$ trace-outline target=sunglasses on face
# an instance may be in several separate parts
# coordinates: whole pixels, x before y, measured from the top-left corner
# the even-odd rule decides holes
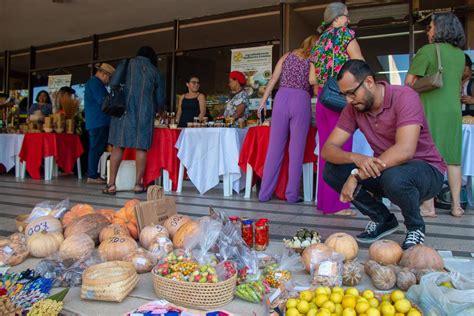
[[[361,86],[362,86],[365,81],[366,77],[357,85],[357,87],[351,90],[344,92],[339,92],[339,95],[343,97],[347,97],[352,98],[352,99],[356,97],[356,93]]]

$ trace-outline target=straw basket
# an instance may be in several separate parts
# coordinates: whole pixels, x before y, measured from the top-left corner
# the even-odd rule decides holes
[[[169,279],[161,276],[152,271],[154,289],[157,296],[177,304],[192,308],[207,310],[217,308],[226,305],[232,301],[236,284],[237,276],[236,274],[228,280],[216,283],[200,283],[180,281]]]
[[[17,228],[20,233],[24,233],[25,230],[28,224],[28,223],[24,221],[31,215],[29,214],[21,214],[23,215],[18,215],[15,219]]]
[[[134,289],[138,282],[138,276],[132,263],[120,261],[111,261],[89,267],[84,271],[82,280],[81,297],[83,299],[106,301],[121,302]]]

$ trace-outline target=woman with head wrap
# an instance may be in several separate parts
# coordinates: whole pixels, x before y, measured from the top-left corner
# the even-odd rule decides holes
[[[330,134],[335,127],[340,115],[341,114],[325,107],[320,101],[319,97],[327,80],[332,77],[336,76],[346,61],[350,59],[364,59],[360,50],[359,44],[355,38],[355,32],[348,27],[349,21],[349,14],[346,5],[340,2],[332,2],[326,8],[324,14],[324,21],[317,31],[321,34],[318,42],[313,49],[311,60],[310,82],[314,87],[318,94],[318,100],[316,106],[316,124],[318,129],[319,143],[319,149],[321,150]],[[321,157],[321,152],[319,152],[318,161],[318,177],[317,208],[324,213],[335,213],[339,215],[356,215],[353,211],[349,209],[350,204],[340,202],[338,193],[331,188],[323,179],[323,173],[325,162]],[[342,148],[346,151],[351,151],[352,145],[352,137]]]

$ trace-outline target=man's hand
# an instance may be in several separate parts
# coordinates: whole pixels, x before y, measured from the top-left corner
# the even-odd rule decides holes
[[[461,102],[465,104],[474,104],[474,97],[472,96],[464,95],[462,96],[461,97]]]
[[[359,154],[354,154],[352,159],[356,165],[366,176],[362,175],[362,178],[371,177],[375,178],[380,176],[382,171],[387,166],[381,159],[374,157],[367,156]]]
[[[352,176],[349,176],[344,185],[340,194],[340,201],[344,203],[351,202],[354,198],[354,193],[356,189],[358,184],[356,179]]]

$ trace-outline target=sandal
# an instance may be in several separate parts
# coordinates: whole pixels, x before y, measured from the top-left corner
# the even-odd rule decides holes
[[[434,211],[436,210],[428,210],[421,208],[420,209],[420,213],[422,217],[427,217],[436,218],[437,216],[436,212]]]
[[[352,217],[357,215],[357,212],[355,210],[349,209],[344,209],[346,210],[342,210],[335,213],[332,215],[343,216],[347,216]]]
[[[145,193],[147,192],[147,188],[146,187],[139,184],[136,184],[135,187],[136,188],[132,191],[136,194],[140,194]],[[137,187],[141,188],[138,190],[136,190]]]
[[[116,189],[115,184],[111,184],[113,185],[106,185],[106,186],[102,191],[103,194],[112,195],[116,195]],[[114,190],[111,190],[111,188],[114,188]]]
[[[460,217],[464,214],[464,210],[461,206],[457,206],[455,209],[451,209],[451,210],[450,214],[455,217]]]

